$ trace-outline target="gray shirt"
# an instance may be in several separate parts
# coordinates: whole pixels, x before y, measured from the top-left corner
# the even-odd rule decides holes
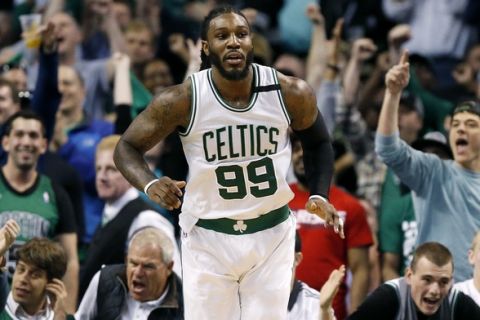
[[[462,281],[472,277],[472,269],[468,262],[467,255],[471,242],[476,232],[480,227],[480,174],[465,169],[452,160],[442,160],[436,156],[418,151],[410,147],[398,137],[398,133],[391,136],[384,136],[377,134],[375,144],[375,150],[382,160],[393,170],[400,180],[413,190],[413,202],[418,224],[418,232],[417,245],[429,241],[437,241],[448,247],[454,257],[455,272],[454,277],[456,281]]]

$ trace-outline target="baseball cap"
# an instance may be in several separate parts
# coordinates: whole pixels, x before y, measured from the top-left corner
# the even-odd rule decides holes
[[[437,148],[442,151],[451,159],[453,159],[453,155],[451,150],[447,142],[445,135],[438,131],[434,131],[426,134],[421,138],[414,141],[411,146],[415,149],[422,151],[428,148]]]
[[[473,101],[464,101],[466,102],[462,102],[456,106],[453,112],[453,116],[454,115],[461,112],[467,112],[475,114],[479,116],[480,116],[480,106],[477,102]]]
[[[402,93],[400,101],[400,105],[402,105],[408,111],[416,111],[423,119],[424,113],[424,107],[422,102],[421,99],[408,89],[404,89]]]

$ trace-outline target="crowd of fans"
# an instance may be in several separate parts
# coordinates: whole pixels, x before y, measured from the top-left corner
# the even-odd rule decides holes
[[[293,164],[290,177],[295,197],[291,204],[303,246],[303,261],[296,270],[296,277],[319,292],[331,273],[345,265],[347,274],[332,303],[337,319],[346,319],[381,283],[407,275],[416,246],[429,241],[441,242],[452,253],[457,283],[476,277],[471,283],[463,283],[463,291],[480,301],[478,231],[480,227],[480,111],[480,4],[474,0],[319,0],[242,0],[13,0],[0,3],[0,162],[0,225],[10,225],[16,219],[21,231],[5,255],[7,270],[4,276],[15,283],[16,265],[35,265],[38,260],[26,258],[27,246],[18,260],[14,253],[26,242],[39,236],[57,240],[61,248],[45,249],[45,254],[60,255],[64,268],[54,278],[62,278],[49,289],[62,301],[54,307],[73,315],[86,292],[88,301],[82,304],[77,315],[86,320],[107,312],[117,304],[106,290],[101,297],[90,296],[101,280],[119,291],[111,274],[119,273],[132,291],[149,285],[134,272],[143,261],[147,237],[164,253],[154,262],[162,265],[170,289],[181,285],[178,210],[166,211],[130,186],[116,168],[112,158],[115,144],[131,122],[163,88],[179,83],[200,69],[200,24],[208,12],[219,4],[240,8],[253,29],[254,63],[275,67],[282,74],[305,79],[315,92],[318,105],[330,133],[335,153],[335,174],[329,201],[336,207],[345,225],[345,239],[325,227],[323,221],[306,213],[302,206],[307,198],[300,143],[292,136]],[[185,181],[189,171],[178,136],[174,133],[147,153],[146,160],[157,175]],[[35,13],[43,15],[37,32],[42,39],[39,47],[27,46],[28,32],[22,31],[19,16]],[[122,264],[128,252],[127,265],[98,273],[102,265]],[[104,299],[98,310],[88,309],[90,299]],[[461,112],[476,115],[470,122],[453,117]],[[135,231],[150,227],[162,231],[135,236]],[[171,300],[181,305],[181,289],[175,289]],[[446,170],[443,163],[466,169],[460,173]],[[11,312],[17,312],[14,302],[7,300]],[[180,316],[177,311],[168,311],[172,320]],[[398,145],[408,151],[395,152]],[[167,249],[161,241],[172,241]]]

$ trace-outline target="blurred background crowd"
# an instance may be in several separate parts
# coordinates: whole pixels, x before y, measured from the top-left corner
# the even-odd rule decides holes
[[[134,194],[121,204],[116,201],[132,190],[120,174],[116,177],[108,173],[109,166],[114,168],[111,145],[102,138],[123,133],[129,124],[163,88],[180,83],[200,67],[200,25],[209,11],[219,5],[230,5],[242,10],[253,30],[254,62],[272,67],[287,75],[305,79],[316,93],[318,106],[324,117],[332,138],[335,154],[335,181],[330,199],[346,222],[346,240],[334,239],[336,234],[320,237],[313,232],[300,204],[292,203],[303,244],[304,260],[297,270],[297,277],[319,291],[331,271],[345,264],[349,275],[334,303],[336,318],[342,319],[359,305],[368,293],[382,282],[402,275],[416,245],[417,225],[410,191],[378,157],[374,150],[374,137],[385,88],[385,73],[400,60],[401,50],[408,49],[410,56],[410,81],[401,98],[398,121],[400,138],[415,148],[449,160],[453,157],[447,141],[451,114],[455,105],[462,101],[480,99],[480,2],[473,0],[230,0],[5,0],[0,2],[0,132],[9,117],[19,110],[31,109],[41,116],[45,125],[48,150],[38,160],[38,171],[60,185],[65,192],[70,214],[55,228],[47,232],[50,237],[74,232],[77,245],[66,249],[69,258],[78,259],[80,298],[93,275],[106,262],[101,246],[108,242],[99,235],[99,229],[106,227],[124,204],[139,195]],[[186,180],[188,169],[178,137],[175,133],[146,154],[146,160],[158,176],[166,175],[177,180]],[[151,203],[160,218],[159,222],[173,238],[178,238],[178,212],[170,212]],[[22,29],[21,16],[40,14],[37,30]],[[124,229],[132,232],[131,226],[155,224],[154,219],[146,214],[143,219],[133,215]],[[303,179],[292,169],[291,186],[301,185]],[[123,260],[125,236],[115,242]],[[0,221],[3,225],[11,216],[5,215],[0,201]],[[1,184],[11,184],[7,172],[3,171]],[[7,151],[0,150],[2,166],[7,159]],[[110,151],[106,160],[100,156],[102,150]],[[96,149],[101,140],[104,147]]]

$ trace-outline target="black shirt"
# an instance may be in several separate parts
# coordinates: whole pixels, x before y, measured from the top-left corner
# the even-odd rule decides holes
[[[391,286],[387,284],[383,284],[372,292],[353,314],[352,314],[346,319],[353,320],[374,320],[379,319],[386,320],[395,319],[399,308],[399,302],[396,290]],[[451,320],[459,320],[480,319],[480,307],[468,296],[461,292],[458,292],[457,297],[454,303],[454,318]],[[446,319],[441,319],[435,314],[431,316],[426,316],[417,309],[417,320],[444,320]],[[413,320],[411,319],[404,319],[407,320]]]

